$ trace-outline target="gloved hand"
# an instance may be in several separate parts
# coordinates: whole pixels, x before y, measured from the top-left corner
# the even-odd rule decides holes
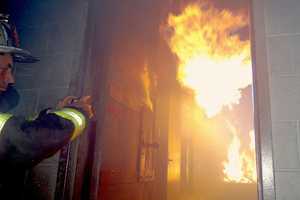
[[[60,109],[64,108],[65,107],[72,107],[77,108],[81,110],[87,114],[87,118],[88,117],[91,119],[94,115],[93,109],[91,103],[92,103],[92,99],[91,96],[84,96],[79,98],[74,96],[68,96],[66,97],[58,103],[57,108]]]

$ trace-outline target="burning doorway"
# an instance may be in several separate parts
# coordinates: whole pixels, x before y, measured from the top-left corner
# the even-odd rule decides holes
[[[168,180],[169,184],[168,199],[206,199],[210,200],[229,199],[247,199],[251,200],[258,199],[257,184],[257,175],[252,94],[252,76],[251,53],[249,31],[249,1],[234,2],[210,1],[194,1],[182,3],[177,11],[169,14],[166,25],[168,32],[166,37],[170,48],[177,58],[177,79],[181,86],[178,93],[174,96],[171,107],[172,111],[169,136],[169,153]]]
[[[99,1],[95,0],[92,5],[89,45],[91,53],[87,66],[90,70],[92,90],[97,98],[98,114],[95,128],[96,138],[95,153],[86,153],[93,156],[92,161],[83,172],[91,171],[87,180],[93,189],[86,187],[86,195],[93,199],[109,200],[120,199],[152,200],[153,199],[166,200],[168,195],[170,200],[185,199],[257,199],[256,168],[253,142],[252,75],[249,32],[248,2],[234,1],[223,3],[219,1],[165,1],[157,0],[149,1],[131,0],[122,5],[116,0]]]

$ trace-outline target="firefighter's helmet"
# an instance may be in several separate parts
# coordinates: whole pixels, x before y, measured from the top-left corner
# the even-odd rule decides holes
[[[0,53],[9,53],[12,55],[15,62],[24,63],[31,63],[36,62],[40,59],[36,59],[38,58],[32,56],[30,52],[26,50],[20,48],[19,39],[15,26],[11,22],[8,15],[5,15],[0,13]]]

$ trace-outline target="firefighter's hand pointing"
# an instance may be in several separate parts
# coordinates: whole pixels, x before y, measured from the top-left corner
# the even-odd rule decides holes
[[[92,118],[94,115],[92,105],[92,100],[91,96],[84,96],[80,98],[72,96],[68,96],[63,99],[63,100],[59,102],[57,107],[60,109],[64,107],[73,107],[77,108],[81,110],[90,118]]]

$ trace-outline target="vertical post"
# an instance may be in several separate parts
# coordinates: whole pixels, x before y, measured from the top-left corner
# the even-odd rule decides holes
[[[272,142],[272,131],[270,103],[269,78],[266,46],[264,17],[264,5],[262,0],[251,0],[251,31],[252,53],[253,73],[254,85],[253,83],[254,91],[254,118],[256,138],[258,173],[258,182],[259,200],[276,200],[275,189],[274,172]]]

